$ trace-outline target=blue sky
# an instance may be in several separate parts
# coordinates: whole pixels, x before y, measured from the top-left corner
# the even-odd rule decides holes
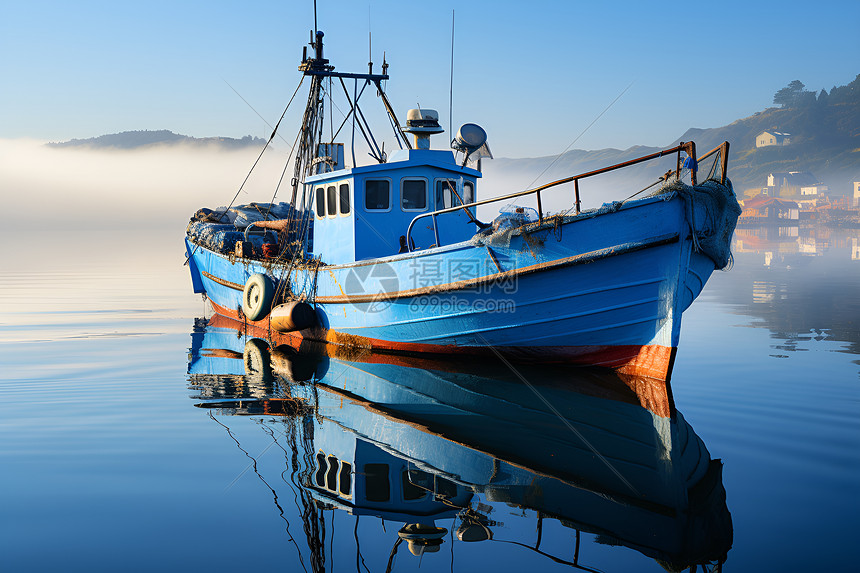
[[[572,147],[589,149],[669,144],[689,127],[716,127],[771,106],[773,93],[796,78],[815,91],[852,81],[860,71],[860,2],[704,2],[696,3],[533,1],[458,2],[443,0],[427,3],[371,0],[367,2],[318,0],[319,27],[326,32],[327,55],[340,70],[366,71],[369,27],[377,71],[385,50],[392,77],[387,90],[400,116],[417,104],[438,109],[447,127],[450,53],[451,10],[456,9],[454,84],[454,125],[473,121],[486,127],[496,156],[518,157],[557,154],[567,147],[627,86],[631,87]],[[228,87],[227,82],[273,124],[300,80],[296,67],[313,21],[313,1],[183,2],[79,2],[5,2],[0,19],[0,138],[34,138],[56,141],[135,129],[166,129],[193,136],[267,136],[271,129]],[[291,140],[297,118],[291,114],[285,136]]]

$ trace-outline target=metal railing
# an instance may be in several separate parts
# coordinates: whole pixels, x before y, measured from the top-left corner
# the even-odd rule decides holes
[[[596,170],[576,175],[548,183],[539,187],[492,198],[421,214],[412,219],[408,227],[406,237],[408,247],[410,251],[415,251],[411,236],[412,229],[418,220],[428,217],[432,219],[434,235],[437,247],[441,245],[437,221],[437,216],[483,205],[522,197],[534,194],[536,198],[539,225],[543,223],[544,217],[541,196],[541,192],[553,187],[570,182],[574,182],[575,206],[577,214],[581,213],[581,204],[579,186],[579,180],[631,166],[640,163],[677,153],[676,169],[668,172],[662,176],[660,180],[667,180],[672,176],[680,177],[682,166],[681,151],[685,152],[692,162],[692,166],[697,166],[698,162],[707,158],[721,151],[721,171],[720,183],[725,184],[728,156],[729,142],[726,141],[703,155],[697,161],[695,142],[681,142],[678,146]],[[691,169],[691,185],[696,185],[696,169]]]

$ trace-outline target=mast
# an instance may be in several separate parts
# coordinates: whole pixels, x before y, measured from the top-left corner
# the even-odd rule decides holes
[[[395,136],[404,142],[407,148],[411,147],[382,88],[382,81],[390,79],[387,73],[388,63],[383,62],[383,74],[374,74],[371,67],[367,73],[352,73],[335,71],[335,67],[324,56],[323,43],[324,33],[320,30],[312,30],[309,45],[311,49],[309,56],[307,45],[303,51],[303,58],[298,68],[305,76],[310,76],[311,84],[297,144],[293,177],[291,181],[292,192],[290,202],[292,217],[291,230],[295,232],[301,240],[309,228],[308,213],[299,214],[298,209],[303,206],[309,212],[308,198],[303,195],[299,206],[299,187],[303,185],[305,178],[312,175],[317,153],[317,149],[322,140],[324,111],[323,82],[325,78],[351,79],[357,83],[363,81],[365,86],[371,84],[375,86],[395,129]],[[366,123],[356,101],[350,101],[352,114],[358,114],[361,120]],[[356,88],[356,98],[361,97]],[[348,99],[352,99],[349,95],[344,87]],[[384,161],[380,153],[379,160]]]
[[[390,78],[387,72],[387,63],[383,64],[383,74],[365,73],[352,73],[335,71],[335,67],[324,57],[323,46],[324,33],[318,29],[312,36],[309,44],[312,50],[312,56],[308,57],[307,47],[305,48],[302,61],[298,68],[306,76],[311,76],[311,87],[302,123],[298,150],[292,183],[292,192],[291,205],[295,207],[299,186],[307,176],[311,175],[317,147],[321,140],[324,103],[320,96],[322,89],[323,78],[353,79],[357,82],[361,80],[376,86],[385,108],[397,129],[397,135],[408,144],[408,140],[400,128],[393,110],[382,88],[381,82]],[[357,102],[350,102],[354,113],[357,106]]]
[[[324,73],[333,71],[334,66],[329,65],[329,61],[323,57],[323,42],[324,32],[316,31],[315,37],[312,32],[310,45],[313,51],[313,57],[308,58],[306,48],[303,60],[298,69],[307,76],[311,76],[311,85],[300,131],[293,178],[291,182],[292,187],[291,206],[295,210],[298,188],[310,171],[315,152],[318,139],[318,133],[321,133],[324,107],[320,95]]]

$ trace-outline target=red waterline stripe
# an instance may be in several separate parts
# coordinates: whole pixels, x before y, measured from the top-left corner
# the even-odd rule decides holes
[[[510,346],[496,347],[499,351],[518,362],[535,363],[590,365],[611,368],[623,374],[661,380],[668,380],[673,356],[673,349],[662,345],[621,345],[617,346],[562,346],[540,347]],[[282,333],[271,330],[268,317],[260,321],[249,321],[237,311],[220,306],[209,300],[217,313],[241,323],[236,327],[244,330],[248,335],[272,340],[276,344],[295,346],[305,339],[347,347],[363,348],[372,351],[437,355],[478,356],[485,357],[494,355],[489,348],[477,346],[436,345],[423,343],[409,343],[390,341],[342,333],[333,330],[309,329],[302,332]]]

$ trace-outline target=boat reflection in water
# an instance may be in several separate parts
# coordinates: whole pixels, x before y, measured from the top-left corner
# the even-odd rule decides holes
[[[725,499],[720,460],[712,460],[704,444],[675,408],[666,382],[621,377],[613,372],[566,368],[517,370],[501,362],[461,364],[370,353],[347,356],[325,355],[335,347],[298,348],[285,344],[273,348],[240,323],[219,316],[196,322],[189,357],[189,380],[199,407],[210,409],[214,420],[229,428],[229,415],[259,416],[267,433],[286,435],[287,470],[282,475],[299,491],[303,521],[314,571],[325,570],[323,509],[340,509],[355,516],[371,516],[403,524],[396,536],[389,528],[389,570],[402,543],[416,556],[438,551],[443,543],[494,541],[510,536],[511,520],[536,520],[537,539],[509,541],[559,563],[589,570],[580,561],[581,533],[597,534],[597,541],[632,548],[674,571],[700,564],[719,571],[732,544],[732,523]],[[562,557],[540,543],[544,521],[552,519],[572,529],[576,540],[572,558],[568,547]],[[494,521],[492,510],[505,505],[519,509],[502,524]]]

